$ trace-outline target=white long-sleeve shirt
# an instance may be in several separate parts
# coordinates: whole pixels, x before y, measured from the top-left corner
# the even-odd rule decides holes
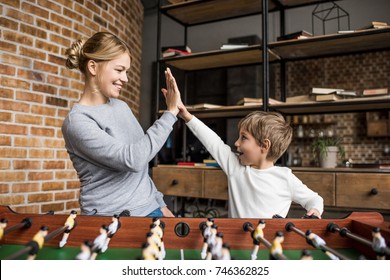
[[[187,124],[189,128],[200,141],[219,164],[227,176],[228,180],[229,200],[228,199],[229,211],[229,217],[236,218],[272,218],[273,215],[277,214],[283,217],[287,215],[292,202],[298,203],[307,210],[315,207],[322,215],[323,209],[323,199],[317,193],[312,191],[297,178],[288,167],[283,167],[275,166],[265,169],[256,169],[249,166],[245,166],[241,165],[237,156],[230,147],[223,142],[219,136],[202,122],[194,116]]]

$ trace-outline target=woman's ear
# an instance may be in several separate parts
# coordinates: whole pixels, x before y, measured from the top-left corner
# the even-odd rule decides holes
[[[93,60],[89,60],[87,64],[87,68],[89,72],[92,76],[96,76],[97,74],[97,63]]]

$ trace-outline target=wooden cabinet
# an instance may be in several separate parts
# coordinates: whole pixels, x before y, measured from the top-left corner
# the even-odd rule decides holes
[[[204,177],[203,171],[199,169],[195,169],[183,168],[180,169],[172,167],[167,166],[168,167],[161,168],[157,167],[153,168],[153,180],[159,190],[166,195],[177,196],[184,196],[202,198],[204,195],[203,187]]]
[[[380,209],[390,209],[390,174],[382,174],[370,173],[366,174],[358,173],[340,173],[336,175],[336,206],[345,207],[369,208]]]
[[[377,209],[390,210],[390,173],[381,173],[367,172],[366,168],[364,172],[358,172],[358,169],[353,169],[349,172],[344,172],[340,171],[330,172],[315,171],[315,172],[298,171],[292,172],[305,184],[314,191],[318,192],[323,197],[325,206],[342,208],[371,209]]]
[[[323,197],[325,207],[329,207],[365,209],[377,209],[390,210],[390,173],[380,173],[368,172],[364,168],[365,172],[360,172],[355,169],[353,169],[348,172],[342,171],[299,171],[293,170],[293,173],[305,184],[311,189]],[[192,197],[224,200],[228,200],[228,185],[227,178],[223,171],[217,168],[193,167],[183,167],[171,165],[160,165],[153,168],[153,180],[159,190],[166,195],[186,197]]]
[[[319,194],[324,200],[324,206],[335,206],[336,202],[335,195],[336,197],[335,182],[335,173],[311,172],[294,172],[295,175],[306,185],[311,189]]]
[[[204,173],[204,194],[205,198],[208,198],[224,200],[228,200],[228,185],[227,178],[225,174],[222,170],[205,170]]]
[[[205,198],[227,200],[228,198],[228,185],[226,176],[222,170],[215,168],[199,168],[183,167],[171,165],[160,165],[153,168],[153,180],[159,191],[160,191],[166,195],[186,197]]]

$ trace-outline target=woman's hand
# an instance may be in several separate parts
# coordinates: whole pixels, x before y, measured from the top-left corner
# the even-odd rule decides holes
[[[176,116],[179,112],[179,104],[183,104],[181,100],[180,93],[179,89],[178,89],[176,81],[172,74],[170,69],[168,67],[165,71],[166,82],[167,88],[165,89],[166,88],[161,89],[161,90],[164,95],[166,102],[167,106],[167,110],[169,111]]]
[[[161,213],[162,212],[164,217],[175,217],[171,211],[166,207],[162,207],[161,209]]]

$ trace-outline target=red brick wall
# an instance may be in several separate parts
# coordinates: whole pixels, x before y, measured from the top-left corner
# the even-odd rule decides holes
[[[61,130],[62,123],[73,103],[77,101],[83,88],[82,76],[78,71],[66,69],[64,65],[65,59],[64,53],[71,43],[83,36],[87,37],[98,31],[110,31],[128,43],[132,50],[132,63],[128,86],[123,90],[121,99],[127,102],[137,117],[139,113],[142,29],[143,19],[143,6],[139,0],[31,0],[27,1],[17,0],[1,0],[0,7],[0,164],[0,205],[9,205],[17,212],[45,213],[51,210],[60,213],[68,213],[72,209],[78,209],[79,183],[77,177],[64,146]]]

